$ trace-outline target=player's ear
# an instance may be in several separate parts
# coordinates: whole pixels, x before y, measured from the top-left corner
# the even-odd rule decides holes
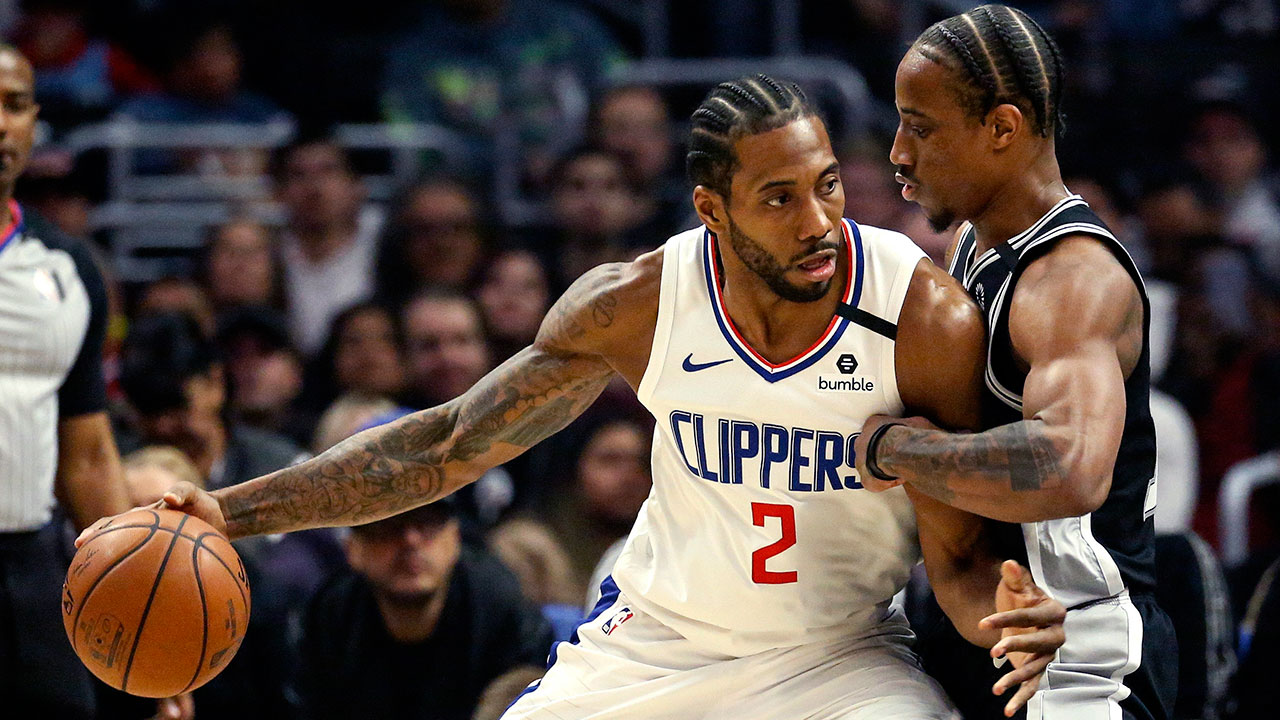
[[[699,185],[694,188],[693,195],[693,205],[702,223],[712,232],[718,235],[723,235],[727,233],[727,216],[724,199],[718,192],[703,185]]]
[[[987,125],[993,145],[996,150],[1006,148],[1019,133],[1023,131],[1025,123],[1025,118],[1022,112],[1015,104],[1005,103],[997,106],[989,112]]]

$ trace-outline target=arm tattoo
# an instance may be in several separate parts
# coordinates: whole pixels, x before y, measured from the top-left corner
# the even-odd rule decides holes
[[[231,536],[287,531],[295,526],[316,526],[353,524],[386,516],[440,496],[444,478],[442,469],[431,461],[439,461],[439,453],[429,451],[448,437],[456,416],[456,409],[446,406],[404,418],[391,426],[370,430],[343,441],[321,456],[232,489],[224,496],[223,509]],[[412,452],[411,447],[427,450],[419,455]]]
[[[958,484],[989,483],[1020,492],[1057,488],[1065,483],[1065,474],[1059,461],[1059,452],[1052,440],[1036,422],[1021,421],[976,434],[954,434],[903,427],[885,435],[877,448],[877,461],[888,473],[909,478],[913,486],[940,501],[949,503],[954,499]]]
[[[569,424],[595,400],[614,374],[610,366],[599,356],[551,350],[587,333],[579,316],[600,327],[612,324],[617,301],[608,292],[595,292],[589,302],[554,308],[544,324],[543,336],[547,341],[518,353],[457,400],[355,435],[312,460],[218,493],[231,537],[288,531],[310,527],[351,525],[374,521],[441,498],[482,475],[487,469],[507,461]]]

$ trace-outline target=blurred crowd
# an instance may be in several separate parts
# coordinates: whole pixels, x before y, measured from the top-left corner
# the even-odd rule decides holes
[[[354,8],[295,0],[10,0],[0,3],[0,29],[35,65],[43,139],[17,192],[19,201],[100,250],[114,305],[106,355],[116,429],[135,503],[152,502],[176,478],[221,488],[296,462],[370,426],[452,399],[533,340],[545,311],[573,279],[598,263],[630,259],[694,224],[681,154],[684,120],[696,98],[607,79],[648,51],[628,3],[599,0],[367,0]],[[1144,273],[1151,298],[1153,409],[1160,437],[1158,531],[1185,539],[1186,562],[1168,562],[1176,594],[1190,564],[1207,599],[1190,614],[1227,637],[1184,643],[1184,688],[1202,688],[1199,706],[1180,701],[1180,717],[1250,716],[1255,673],[1277,657],[1275,562],[1280,553],[1280,484],[1257,490],[1247,508],[1247,555],[1221,558],[1218,491],[1231,469],[1280,447],[1280,191],[1272,149],[1280,142],[1280,95],[1269,72],[1280,58],[1280,4],[1267,0],[1046,0],[1020,3],[1060,39],[1069,71],[1065,134],[1058,143],[1069,188],[1087,199],[1127,246]],[[199,717],[495,717],[541,669],[553,639],[568,639],[610,557],[648,495],[652,422],[625,387],[616,387],[568,430],[439,504],[362,528],[250,539],[239,544],[254,579],[254,629],[232,668],[196,697]],[[111,189],[100,158],[60,151],[58,141],[91,124],[124,117],[143,123],[293,123],[294,139],[273,150],[147,151],[135,159],[142,172],[266,177],[260,202],[278,209],[273,221],[238,204],[162,277],[137,283],[112,271],[113,236],[93,219]],[[864,74],[881,118],[891,114],[893,67],[918,26],[957,11],[955,2],[797,1],[803,52],[845,60]],[[861,131],[834,136],[850,218],[907,233],[939,262],[947,244],[899,194],[887,156],[893,124],[875,120]],[[385,201],[373,201],[359,156],[330,132],[335,123],[431,123],[457,134],[454,160],[424,159],[424,172]],[[666,2],[670,52],[687,57],[756,56],[772,52],[768,1]],[[512,224],[495,208],[494,165],[516,151],[520,188],[539,206],[532,221]],[[515,149],[493,143],[503,127],[514,128]],[[131,717],[129,699],[115,697],[119,717]]]

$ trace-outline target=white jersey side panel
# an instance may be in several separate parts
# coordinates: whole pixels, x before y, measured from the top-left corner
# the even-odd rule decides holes
[[[900,415],[903,409],[895,378],[893,340],[837,314],[820,340],[805,353],[781,365],[768,364],[743,341],[722,308],[713,237],[701,228],[672,237],[665,247],[658,316],[651,357],[637,394],[657,420],[652,458],[654,486],[613,573],[618,586],[643,609],[681,634],[717,652],[735,656],[871,630],[884,616],[888,601],[904,584],[920,553],[913,512],[902,488],[877,494],[862,489],[853,458],[854,441],[866,417],[878,413]],[[844,303],[895,324],[915,266],[925,256],[905,235],[845,222],[843,228],[849,261]]]

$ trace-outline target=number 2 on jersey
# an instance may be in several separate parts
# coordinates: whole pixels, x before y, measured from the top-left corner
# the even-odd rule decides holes
[[[753,526],[764,527],[766,517],[777,517],[780,522],[782,535],[779,540],[757,550],[752,553],[752,580],[758,584],[781,584],[797,582],[798,571],[774,571],[766,568],[766,561],[796,544],[796,530],[794,509],[791,505],[764,503],[751,503]]]

